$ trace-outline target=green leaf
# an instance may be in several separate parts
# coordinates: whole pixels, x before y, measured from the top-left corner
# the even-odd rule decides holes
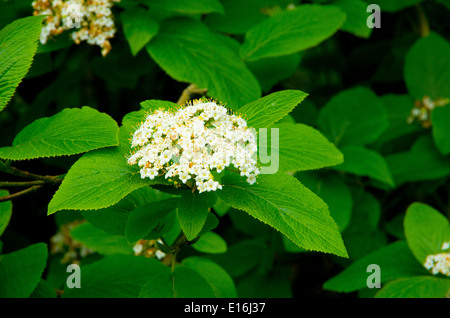
[[[81,212],[81,215],[90,223],[106,232],[114,235],[125,236],[126,223],[131,212],[138,207],[149,203],[166,199],[172,197],[171,195],[155,190],[149,187],[144,187],[134,191],[121,200],[116,204],[107,208],[94,211],[89,211]]]
[[[124,237],[110,234],[100,229],[89,223],[83,223],[73,228],[70,233],[71,237],[83,245],[92,250],[101,254],[106,255],[118,253],[123,254],[132,254],[132,248]]]
[[[261,130],[259,133],[259,155],[269,153],[273,156],[275,150],[279,152],[279,163],[278,172],[313,170],[331,166],[339,164],[343,162],[343,157],[341,152],[318,131],[311,127],[301,124],[278,124],[273,127],[278,130],[279,137],[278,142],[272,143],[272,136],[268,136],[267,139],[261,137]],[[275,162],[270,162],[271,166]],[[262,164],[264,167],[266,164]]]
[[[173,0],[169,1],[163,0],[152,0],[147,3],[151,8],[155,8],[178,13],[181,14],[205,14],[215,12],[222,13],[223,15],[224,11],[220,2],[216,0],[198,0],[194,1],[186,0]]]
[[[152,113],[157,110],[159,109],[163,109],[166,111],[176,111],[180,109],[181,107],[180,105],[168,101],[154,100],[147,100],[140,103],[141,109],[142,109],[150,113]],[[139,122],[145,119],[144,116],[137,121],[138,122]],[[131,120],[131,116],[126,118],[127,121]],[[139,117],[141,113],[142,112],[139,112]]]
[[[353,34],[356,36],[364,38],[369,38],[372,31],[372,29],[367,26],[367,19],[369,14],[367,12],[367,4],[360,0],[335,0],[331,3],[341,9],[346,14],[347,18],[341,28],[343,30]]]
[[[66,109],[51,117],[43,118],[37,120],[23,129],[14,139],[12,147],[6,147],[0,148],[0,158],[15,160],[23,160],[57,156],[70,155],[78,154],[100,148],[118,145],[118,127],[116,123],[110,116],[89,107]]]
[[[286,55],[298,52],[317,45],[335,33],[345,21],[345,14],[339,9],[335,7],[328,7],[317,5],[301,5],[296,8],[291,10],[287,10],[274,15],[268,19],[263,21],[248,31],[246,34],[244,42],[240,50],[240,54],[243,59],[249,61],[270,57]]]
[[[443,253],[442,246],[444,242],[450,242],[450,225],[447,219],[440,213],[436,210],[425,204],[419,203],[414,203],[408,207],[404,221],[405,235],[409,246],[416,259],[423,265],[427,256],[431,254],[436,254]]]
[[[360,258],[386,245],[387,243],[387,238],[385,233],[379,229],[379,224],[381,216],[381,206],[379,201],[369,192],[363,192],[359,194],[354,193],[355,199],[354,197],[355,202],[353,206],[351,220],[349,225],[342,234],[350,259],[355,260]]]
[[[30,296],[30,298],[57,298],[56,292],[54,288],[48,283],[45,280],[41,279],[40,280],[37,286]]]
[[[261,240],[254,240],[245,240],[241,241],[227,248],[227,252],[218,254],[213,254],[206,256],[211,260],[218,264],[223,268],[233,277],[241,276],[256,267],[262,260],[262,256],[267,249],[267,245],[260,241]]]
[[[433,136],[436,146],[443,155],[447,155],[450,154],[450,125],[447,124],[450,122],[450,104],[445,107],[439,108],[434,109],[432,113],[432,118]]]
[[[223,6],[225,14],[214,13],[205,17],[205,22],[211,30],[228,34],[243,34],[255,25],[269,17],[263,13],[261,9],[266,6],[273,5],[274,1],[266,0],[248,0],[244,1],[236,0],[222,0],[221,2]]]
[[[30,296],[30,295],[36,287],[46,266],[46,262],[48,254],[47,249],[47,245],[43,243],[38,243],[8,254],[0,255],[0,298],[22,298]]]
[[[275,57],[260,59],[250,62],[246,62],[247,66],[252,72],[258,80],[262,88],[263,92],[269,92],[272,88],[275,85],[281,81],[287,79],[293,75],[297,69],[300,63],[301,57],[301,53],[293,53],[295,54],[286,55],[278,57]]]
[[[384,143],[389,141],[411,133],[419,131],[422,129],[420,125],[413,125],[407,123],[407,118],[411,115],[411,110],[414,106],[414,101],[410,95],[399,95],[389,94],[380,97],[386,111],[389,125],[385,131],[383,132],[378,140],[379,143]]]
[[[437,278],[428,276],[416,276],[418,277],[405,278],[396,280],[389,283],[380,290],[375,296],[375,298],[447,298],[450,294],[450,280],[448,279]]]
[[[130,46],[133,56],[136,56],[139,51],[157,34],[159,27],[158,23],[152,19],[152,15],[146,10],[142,8],[138,7],[133,7],[124,11],[120,15],[123,25],[124,34]]]
[[[235,286],[233,281],[229,274],[222,268],[218,265],[210,260],[204,258],[198,257],[190,257],[183,260],[182,264],[191,269],[195,271],[203,277],[208,283],[214,291],[215,297],[220,298],[236,298],[237,294]]]
[[[259,99],[243,106],[236,111],[245,115],[249,127],[258,128],[267,128],[284,117],[289,113],[300,103],[305,99],[308,94],[297,90],[285,90],[276,92]]]
[[[318,121],[321,130],[329,140],[340,146],[353,145],[366,145],[375,141],[388,126],[388,121],[385,109],[382,103],[376,95],[369,89],[362,87],[356,87],[342,92],[334,96],[321,110]]]
[[[84,154],[71,168],[64,179],[60,187],[51,200],[48,207],[48,215],[52,214],[60,210],[92,210],[105,208],[114,205],[131,192],[145,186],[159,182],[154,180],[153,182],[147,179],[141,179],[137,168],[127,164],[124,153],[120,151],[119,147],[113,147],[115,148],[101,149]]]
[[[325,175],[309,172],[306,172],[295,175],[301,182],[318,196],[323,199],[328,206],[332,217],[336,222],[341,232],[347,227],[350,221],[351,217],[353,202],[351,192],[343,180],[339,177],[335,175]]]
[[[2,235],[8,225],[12,215],[12,202],[9,200],[10,201],[0,202],[0,236]],[[0,190],[0,197],[6,196],[10,193],[6,190]]]
[[[129,216],[126,225],[126,236],[129,242],[133,243],[143,238],[154,229],[163,218],[167,216],[170,212],[176,208],[179,200],[175,198],[171,198],[160,201],[150,203],[139,207],[132,211]]]
[[[387,156],[386,161],[396,184],[398,186],[406,182],[423,181],[432,180],[445,177],[450,174],[450,160],[439,153],[429,136],[423,136],[414,143],[410,151],[402,152]]]
[[[149,279],[143,288],[139,296],[141,298],[212,298],[216,296],[210,284],[206,281],[207,280],[194,270],[183,265],[177,265],[173,273],[168,267],[154,272],[151,279]]]
[[[32,63],[33,57],[37,49],[37,42],[39,38],[42,25],[43,16],[33,16],[16,20],[5,27],[0,31],[0,111],[2,111],[13,95],[17,87],[28,71]]]
[[[204,253],[209,253],[213,254],[220,253],[225,253],[227,250],[227,245],[225,241],[222,237],[217,234],[213,232],[209,232],[204,234],[203,234],[196,243],[192,245],[193,248],[198,251]]]
[[[206,26],[200,22],[188,19],[178,19],[164,20],[161,24],[159,32],[146,47],[152,58],[175,80],[183,82],[195,83],[198,87],[208,89],[208,95],[221,101],[230,104],[229,108],[234,108],[259,98],[261,94],[261,90],[257,81],[253,75],[235,53],[214,34],[210,32]]]
[[[351,173],[360,176],[366,176],[382,182],[394,188],[394,182],[385,159],[378,152],[359,146],[348,146],[340,149],[344,156],[344,163],[332,168],[334,169]]]
[[[417,99],[422,99],[425,95],[433,99],[450,98],[450,87],[448,84],[450,81],[450,44],[442,37],[436,33],[432,33],[426,37],[421,38],[411,47],[406,56],[404,72],[405,80],[408,90],[413,97]]]
[[[192,240],[195,239],[202,229],[206,221],[209,208],[213,206],[216,200],[214,193],[205,193],[199,194],[196,192],[184,191],[178,204],[177,215],[180,225],[188,240]]]
[[[66,298],[137,298],[142,288],[149,278],[153,276],[155,272],[162,271],[167,267],[155,259],[126,255],[115,254],[107,256],[100,260],[82,267],[81,288],[65,289],[62,297]]]
[[[395,279],[405,277],[413,277],[419,275],[425,275],[426,271],[414,258],[405,241],[398,241],[387,246],[381,248],[367,255],[353,263],[338,275],[325,282],[323,289],[347,293],[362,289],[367,288],[367,279],[370,274],[367,270],[367,267],[372,264],[380,265],[381,274],[380,277],[382,283]]]
[[[229,174],[222,177],[223,189],[217,193],[220,198],[235,208],[240,209],[246,212],[273,227],[285,235],[300,247],[310,250],[332,253],[347,258],[347,253],[335,222],[331,217],[327,206],[323,201],[292,176],[282,174],[266,175],[260,175],[257,184],[250,185],[236,174]]]

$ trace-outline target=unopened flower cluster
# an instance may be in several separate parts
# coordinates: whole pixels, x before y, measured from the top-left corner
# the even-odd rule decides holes
[[[139,149],[127,159],[129,164],[139,164],[141,177],[153,179],[162,175],[176,186],[182,183],[196,189],[201,193],[207,191],[215,191],[223,187],[214,178],[212,171],[220,173],[227,167],[238,169],[241,176],[245,176],[248,183],[252,184],[256,182],[256,177],[260,172],[255,159],[257,148],[255,130],[247,128],[247,122],[240,116],[229,114],[226,108],[213,101],[194,101],[193,103],[174,112],[159,110],[147,116],[145,120],[135,132],[132,139],[132,148]]]
[[[432,255],[428,255],[425,261],[424,266],[427,270],[430,270],[433,275],[437,275],[439,273],[450,277],[450,253],[444,253],[446,252]],[[441,249],[445,251],[450,249],[450,241],[448,242],[444,242]]]
[[[109,40],[114,37],[116,30],[111,9],[115,2],[119,2],[121,0],[35,0],[31,3],[35,10],[33,15],[50,15],[45,19],[40,38],[40,42],[45,45],[50,37],[60,34],[66,30],[74,30],[72,34],[72,38],[77,45],[84,40],[89,44],[99,46],[103,56],[107,55],[111,49],[111,44]]]
[[[160,239],[156,240],[147,240],[141,239],[134,245],[133,250],[135,255],[138,256],[142,256],[150,258],[158,258],[156,259],[161,260],[167,255],[159,249],[159,245],[162,245],[163,243]]]
[[[51,237],[50,242],[50,250],[51,254],[63,253],[63,258],[59,261],[63,264],[72,263],[76,264],[80,264],[80,260],[85,257],[95,252],[93,251],[72,238],[70,234],[71,230],[75,227],[81,224],[86,221],[77,220],[72,222],[64,224],[60,227],[60,229],[55,235]]]
[[[429,128],[431,125],[431,114],[433,110],[437,107],[442,107],[450,103],[450,99],[446,98],[436,99],[438,100],[432,100],[430,97],[426,96],[420,100],[416,100],[414,107],[411,111],[410,115],[406,121],[410,124],[417,120],[425,128]]]

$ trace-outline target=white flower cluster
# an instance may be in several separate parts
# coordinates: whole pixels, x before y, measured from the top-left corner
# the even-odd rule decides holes
[[[167,255],[158,248],[158,243],[163,245],[163,243],[161,239],[155,240],[148,240],[140,239],[133,247],[134,255],[139,256],[144,256],[150,258],[158,258],[156,259],[161,260]]]
[[[215,180],[212,171],[219,173],[231,165],[238,169],[241,176],[245,176],[249,184],[256,183],[256,177],[260,172],[255,159],[257,149],[255,129],[248,129],[246,121],[242,117],[227,113],[227,109],[213,101],[194,101],[193,103],[174,112],[159,110],[147,116],[145,120],[135,132],[132,139],[132,148],[140,148],[127,159],[129,164],[139,164],[141,177],[153,179],[158,176],[163,175],[177,186],[181,185],[177,180],[196,188],[201,193],[205,191],[215,191],[223,187]]]
[[[49,37],[53,35],[57,35],[67,30],[77,27],[72,34],[72,38],[77,45],[84,40],[89,44],[93,45],[97,45],[101,47],[103,56],[109,53],[111,46],[109,39],[113,38],[116,31],[111,10],[114,3],[121,0],[35,0],[31,3],[35,10],[33,15],[50,15],[46,19],[40,35],[40,42],[45,45]]]
[[[427,270],[431,270],[431,274],[435,275],[439,273],[450,277],[450,253],[441,253],[433,255],[428,255],[425,261],[424,266]],[[448,242],[444,242],[441,249],[444,251],[450,249],[450,241]]]
[[[411,110],[410,115],[407,120],[408,123],[411,124],[416,120],[420,122],[424,128],[429,128],[431,125],[431,114],[433,110],[437,107],[441,107],[445,106],[450,103],[450,98],[445,98],[434,100],[427,96],[423,96],[422,100],[416,100],[415,103],[414,108]]]

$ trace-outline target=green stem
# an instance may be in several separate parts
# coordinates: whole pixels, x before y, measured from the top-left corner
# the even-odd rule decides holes
[[[45,182],[41,180],[37,180],[35,181],[17,182],[11,182],[7,181],[3,182],[0,182],[0,187],[20,187],[36,185],[40,185],[45,184]]]
[[[22,191],[11,194],[6,196],[0,197],[0,202],[8,201],[13,199],[27,194],[32,192],[36,191],[42,187],[42,185],[34,185],[36,186],[32,186]]]

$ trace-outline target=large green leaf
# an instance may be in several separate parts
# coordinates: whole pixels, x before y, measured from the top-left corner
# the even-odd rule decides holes
[[[0,148],[0,158],[15,160],[22,160],[58,156],[78,154],[100,148],[118,145],[118,127],[116,123],[110,116],[89,107],[66,109],[51,117],[43,118],[37,120],[23,129],[14,139],[12,147],[6,147]]]
[[[386,161],[396,184],[398,186],[406,182],[423,181],[432,180],[445,177],[450,174],[450,160],[439,153],[429,136],[423,136],[415,142],[409,151],[393,154],[386,157]]]
[[[234,108],[259,98],[261,94],[261,90],[256,79],[234,52],[215,35],[211,33],[205,25],[198,21],[177,18],[162,21],[159,32],[146,47],[151,56],[170,76],[179,81],[193,83],[199,87],[208,89],[208,95],[221,101],[229,104],[229,108]]]
[[[213,232],[209,232],[204,234],[203,234],[196,243],[192,245],[193,248],[199,252],[215,254],[216,253],[223,253],[227,251],[227,246],[226,242],[222,237],[217,234]]]
[[[184,191],[178,204],[177,215],[180,225],[188,240],[192,240],[195,239],[202,229],[205,223],[210,208],[214,205],[216,198],[213,193],[205,193],[199,194],[198,192]]]
[[[404,221],[405,235],[409,246],[416,259],[422,264],[424,263],[428,255],[443,253],[442,246],[444,242],[450,242],[450,225],[445,216],[429,206],[421,203],[413,203],[408,209]]]
[[[228,34],[243,34],[255,25],[263,20],[268,18],[268,15],[264,14],[261,9],[266,6],[273,5],[276,0],[248,0],[244,1],[236,0],[221,0],[225,13],[225,14],[214,13],[205,17],[205,22],[210,29]]]
[[[278,142],[272,142],[272,135],[268,136],[267,140],[262,137],[261,130],[259,133],[259,154],[271,154],[273,157],[274,151],[278,151],[279,155],[279,165],[278,172],[313,170],[331,166],[339,164],[343,162],[343,157],[341,152],[318,131],[311,127],[301,124],[278,124],[274,126],[278,131],[279,135]]]
[[[445,106],[447,107],[437,108],[432,112],[433,138],[437,148],[438,148],[443,155],[447,155],[450,154],[450,125],[448,124],[450,121],[450,105]]]
[[[133,243],[143,238],[155,228],[160,221],[176,208],[179,200],[175,198],[171,198],[160,201],[152,202],[148,204],[140,206],[131,212],[128,218],[126,225],[126,236],[129,242]]]
[[[133,56],[135,56],[152,38],[158,32],[159,26],[157,22],[153,20],[151,14],[147,11],[139,7],[133,7],[122,12],[120,16],[123,24],[124,33],[127,40],[130,46]]]
[[[344,156],[344,163],[333,168],[340,171],[344,171],[350,173],[360,176],[366,176],[382,182],[392,187],[394,186],[394,181],[384,158],[378,152],[359,146],[349,146],[341,148],[341,150]]]
[[[129,216],[132,211],[139,207],[149,203],[166,199],[173,196],[156,190],[149,187],[142,187],[130,193],[116,204],[110,207],[94,211],[87,211],[81,212],[82,216],[92,224],[108,233],[121,236],[125,236],[126,225]]]
[[[124,255],[116,254],[107,256],[100,260],[82,267],[81,274],[81,288],[65,289],[63,296],[65,298],[134,298],[138,297],[141,290],[147,280],[157,272],[168,268],[157,260],[129,255]]]
[[[311,172],[304,172],[296,175],[297,178],[307,187],[325,201],[329,208],[331,215],[336,222],[341,232],[347,227],[350,221],[351,217],[353,202],[351,193],[348,187],[342,179],[336,175],[326,174],[327,175]]]
[[[258,80],[262,88],[263,92],[269,92],[275,84],[292,76],[296,71],[300,63],[301,57],[301,53],[295,53],[289,55],[260,59],[255,61],[247,62],[246,64]]]
[[[258,128],[267,128],[281,119],[289,113],[300,103],[305,99],[308,94],[297,90],[285,90],[276,92],[240,107],[237,112],[245,115],[249,127]]]
[[[194,256],[186,258],[182,261],[182,264],[191,269],[192,269],[202,276],[209,284],[212,288],[216,297],[219,298],[233,298],[237,297],[236,289],[233,281],[229,274],[225,270],[215,263],[210,260],[203,258]]]
[[[30,68],[34,55],[37,49],[37,45],[42,25],[43,16],[33,16],[17,20],[8,25],[0,31],[0,111],[2,111],[13,95],[17,87]]]
[[[388,121],[385,109],[382,103],[379,99],[370,89],[362,87],[355,87],[342,92],[334,96],[321,110],[318,121],[321,131],[333,142],[341,146],[350,145],[365,145],[374,142],[388,126]]]
[[[159,182],[146,179],[141,179],[137,168],[127,164],[124,153],[119,150],[119,146],[114,148],[102,149],[84,154],[71,168],[64,179],[60,187],[50,202],[48,208],[48,214],[54,213],[60,210],[93,210],[105,208],[114,205],[131,192],[144,186]]]
[[[339,9],[335,7],[328,7],[317,5],[301,5],[292,10],[287,10],[273,16],[268,19],[261,22],[247,32],[240,53],[243,59],[248,61],[291,54],[317,45],[321,42],[328,38],[338,30],[345,21],[345,14]]]
[[[372,29],[368,27],[367,22],[368,15],[367,10],[367,4],[360,0],[335,0],[331,3],[341,9],[346,14],[347,18],[341,28],[343,30],[351,33],[359,37],[367,38],[371,35]]]
[[[83,223],[73,228],[70,233],[71,237],[83,245],[92,250],[101,254],[106,255],[118,253],[123,254],[132,254],[132,248],[124,237],[110,234],[100,229],[89,223]]]
[[[404,278],[393,281],[384,286],[375,296],[377,298],[448,298],[450,294],[450,279],[446,279],[427,276],[418,276],[416,277]]]
[[[46,264],[48,254],[47,249],[47,245],[43,243],[37,243],[11,253],[0,255],[0,298],[21,298],[28,297],[36,287],[40,279]]]
[[[432,33],[426,37],[421,38],[412,46],[406,55],[404,73],[406,85],[411,95],[418,99],[422,99],[425,95],[433,99],[446,98],[450,98],[450,85],[447,84],[450,82],[450,44],[442,37],[436,33]]]
[[[1,236],[8,225],[12,215],[12,203],[10,200],[5,202],[0,202],[0,236]],[[0,190],[0,197],[5,196],[10,194],[7,190]]]
[[[367,267],[372,264],[380,265],[381,274],[381,284],[394,279],[405,277],[412,277],[420,275],[426,275],[426,271],[415,259],[408,247],[405,241],[398,241],[387,246],[381,248],[367,255],[353,263],[338,275],[325,282],[324,289],[342,292],[351,292],[362,289],[367,288],[367,279],[370,274],[367,270]]]
[[[173,272],[167,267],[154,272],[151,278],[147,282],[143,288],[139,296],[141,298],[212,298],[216,297],[214,290],[207,280],[193,269],[190,268],[183,265],[177,265]]]
[[[257,184],[250,185],[236,174],[229,174],[222,177],[223,189],[217,193],[221,199],[235,208],[243,210],[278,230],[299,246],[305,249],[335,254],[339,256],[347,257],[347,253],[335,222],[330,215],[327,205],[318,197],[304,186],[296,179],[288,174],[260,175]]]

